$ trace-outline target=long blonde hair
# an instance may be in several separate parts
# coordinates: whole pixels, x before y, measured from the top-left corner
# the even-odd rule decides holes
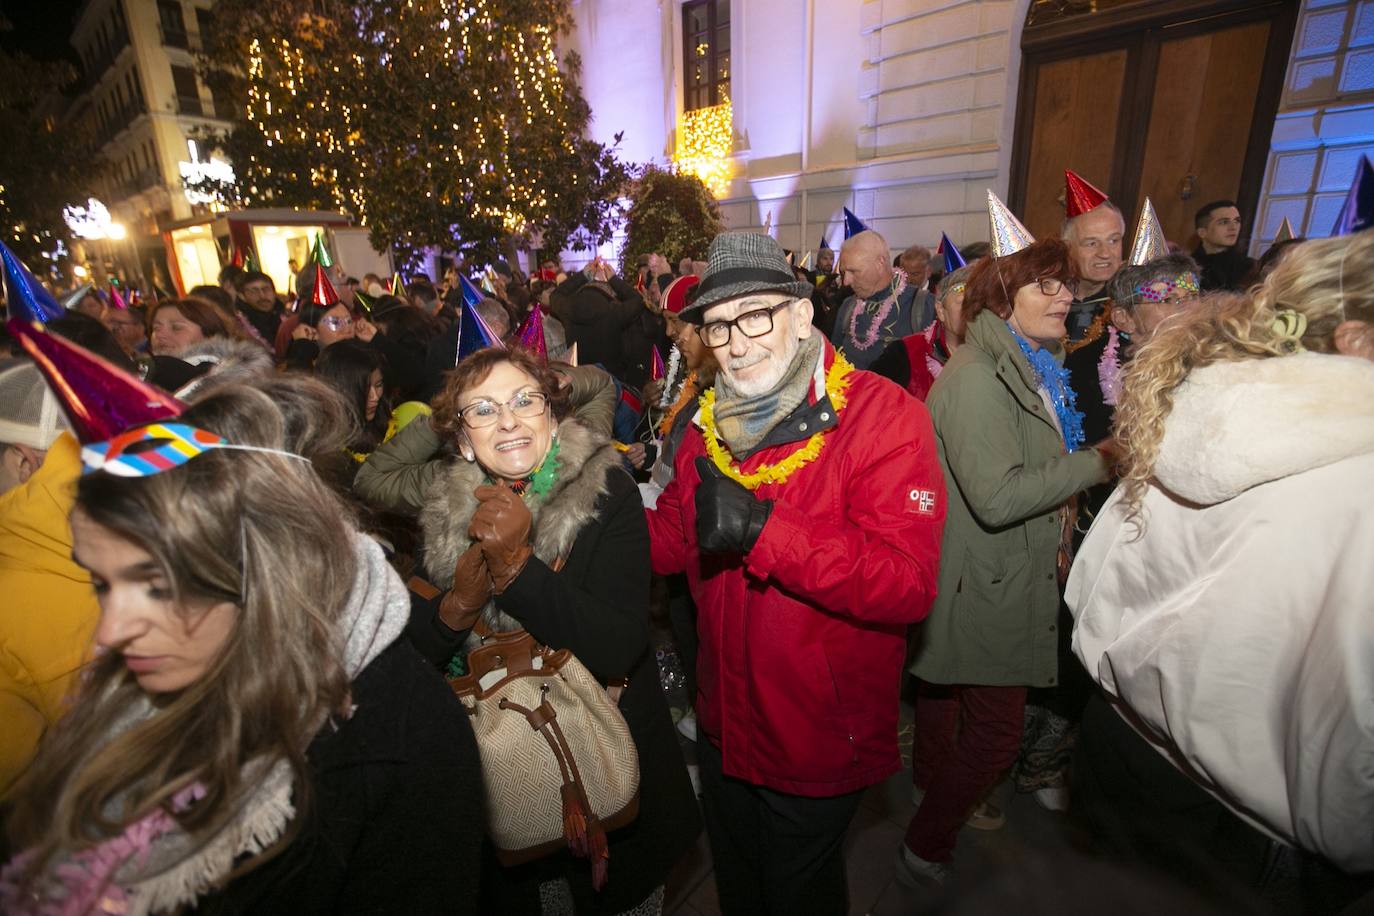
[[[1124,372],[1122,393],[1115,413],[1114,431],[1124,453],[1119,469],[1129,518],[1140,524],[1140,506],[1155,465],[1176,391],[1193,370],[1215,363],[1279,357],[1301,349],[1322,353],[1333,353],[1335,329],[1345,320],[1374,321],[1374,273],[1367,266],[1374,261],[1374,230],[1356,236],[1308,241],[1296,246],[1261,284],[1245,294],[1216,294],[1205,297],[1198,305],[1168,319],[1140,349]],[[1296,340],[1275,327],[1277,315],[1287,309],[1299,314],[1307,325]]]
[[[25,879],[31,881],[56,858],[94,846],[160,807],[173,815],[197,846],[229,822],[254,786],[245,784],[244,767],[251,761],[287,760],[294,770],[298,816],[283,841],[251,864],[257,864],[289,843],[309,793],[305,754],[314,732],[329,713],[346,709],[350,682],[338,656],[336,622],[349,599],[354,558],[348,510],[306,463],[278,455],[213,449],[174,469],[144,478],[120,478],[103,471],[82,476],[76,506],[85,516],[149,551],[168,578],[178,608],[199,601],[230,601],[239,606],[231,635],[206,674],[180,692],[153,699],[153,713],[140,715],[146,696],[117,653],[109,652],[90,663],[67,715],[51,730],[17,788],[9,829],[13,848],[36,853]],[[232,442],[317,455],[339,450],[352,430],[346,406],[338,395],[311,378],[285,377],[220,389],[196,404],[179,421],[215,432]],[[207,795],[183,814],[171,811],[170,798],[193,781],[205,787]],[[113,726],[133,722],[116,734]]]

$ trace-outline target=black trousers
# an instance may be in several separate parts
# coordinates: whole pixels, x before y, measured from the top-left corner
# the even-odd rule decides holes
[[[1265,912],[1285,916],[1323,916],[1340,912],[1374,890],[1374,875],[1348,876],[1317,855],[1278,843],[1240,819],[1166,759],[1128,725],[1098,692],[1094,692],[1085,707],[1074,772],[1075,814],[1087,822],[1100,850],[1118,858],[1162,871],[1208,897],[1227,913]],[[1358,908],[1347,912],[1371,912]],[[1374,906],[1374,896],[1365,901]]]
[[[827,798],[811,798],[780,793],[722,775],[720,751],[703,735],[697,743],[705,821],[711,848],[721,912],[727,916],[840,916],[848,911],[848,895],[842,847],[847,830],[859,806],[863,791]]]

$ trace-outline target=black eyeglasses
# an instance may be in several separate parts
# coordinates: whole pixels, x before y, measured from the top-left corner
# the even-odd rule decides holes
[[[732,328],[737,328],[745,337],[754,338],[761,337],[771,332],[774,325],[774,313],[792,304],[794,300],[789,300],[767,308],[754,310],[743,313],[732,320],[709,322],[696,329],[699,337],[706,346],[714,349],[728,345]]]
[[[1037,282],[1040,292],[1047,296],[1055,296],[1063,289],[1067,289],[1071,295],[1076,295],[1078,288],[1078,280],[1072,280],[1062,281],[1056,278],[1040,278]]]

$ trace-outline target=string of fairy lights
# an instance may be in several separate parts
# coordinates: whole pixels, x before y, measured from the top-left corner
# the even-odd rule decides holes
[[[316,18],[293,39],[278,35],[252,40],[248,47],[246,116],[265,147],[262,158],[251,154],[247,177],[273,178],[267,183],[309,181],[367,221],[369,178],[385,169],[389,177],[403,176],[414,200],[461,207],[498,221],[512,233],[540,220],[558,199],[558,187],[544,176],[550,165],[533,152],[541,147],[530,138],[551,130],[558,148],[574,155],[567,98],[552,27],[504,12],[496,16],[489,0],[411,0],[403,4],[349,4],[347,23]],[[270,150],[283,146],[306,151],[310,173],[273,176]],[[395,114],[407,114],[404,136],[397,136]]]
[[[732,178],[733,115],[731,102],[728,98],[720,104],[684,112],[674,155],[674,162],[679,171],[695,175],[718,197],[724,195]]]

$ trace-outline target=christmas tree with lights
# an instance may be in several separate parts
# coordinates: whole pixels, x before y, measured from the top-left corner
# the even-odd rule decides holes
[[[218,141],[235,166],[234,204],[346,209],[371,229],[373,245],[394,248],[405,258],[432,246],[484,260],[498,254],[507,240],[536,232],[547,249],[568,243],[598,244],[610,237],[626,172],[610,149],[583,136],[591,111],[581,96],[576,55],[558,59],[555,38],[570,26],[567,0],[293,0],[263,5],[254,0],[220,0],[202,72],[220,96],[234,99],[233,132]]]

